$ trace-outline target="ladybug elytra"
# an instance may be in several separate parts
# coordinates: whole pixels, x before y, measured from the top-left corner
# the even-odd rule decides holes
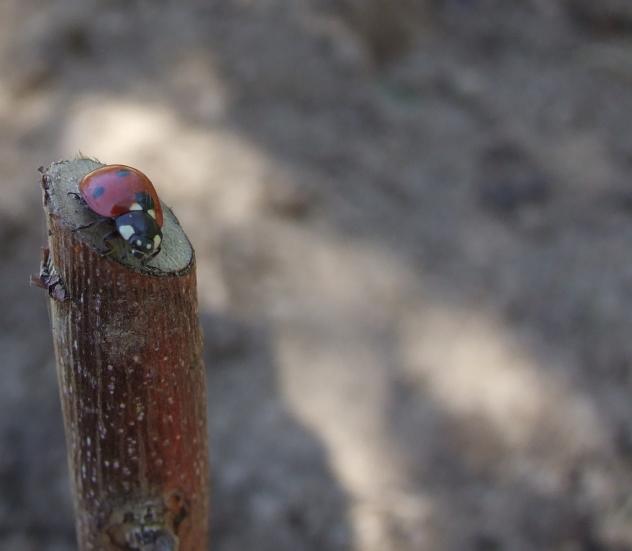
[[[92,211],[101,216],[113,220],[116,226],[116,231],[127,243],[133,256],[145,260],[154,256],[161,250],[163,214],[159,199],[152,183],[145,175],[136,169],[123,165],[106,165],[91,172],[84,176],[79,185],[80,195]]]

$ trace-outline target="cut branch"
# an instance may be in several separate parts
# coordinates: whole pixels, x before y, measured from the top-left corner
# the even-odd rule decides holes
[[[101,254],[103,237],[109,230],[104,223],[76,231],[96,217],[72,195],[83,175],[102,165],[91,159],[56,162],[43,171],[44,204],[49,232],[49,252],[45,250],[43,267],[35,282],[49,290],[52,328],[76,514],[77,531],[80,550],[160,550],[199,551],[207,548],[208,475],[205,376],[201,356],[201,339],[198,320],[194,252],[172,211],[165,207],[162,251],[144,265],[118,246],[108,258]]]

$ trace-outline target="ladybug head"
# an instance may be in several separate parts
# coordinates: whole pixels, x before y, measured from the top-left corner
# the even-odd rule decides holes
[[[116,218],[115,220],[118,233],[126,240],[130,248],[132,255],[141,259],[147,259],[155,255],[159,252],[162,240],[162,233],[154,218],[144,211],[131,211]]]

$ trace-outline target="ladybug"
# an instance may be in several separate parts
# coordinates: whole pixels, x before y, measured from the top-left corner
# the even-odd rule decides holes
[[[163,214],[159,198],[151,181],[139,170],[123,165],[106,165],[85,175],[79,185],[80,196],[91,210],[100,216],[113,220],[117,230],[111,234],[117,233],[128,243],[132,256],[146,261],[160,251],[162,239]]]

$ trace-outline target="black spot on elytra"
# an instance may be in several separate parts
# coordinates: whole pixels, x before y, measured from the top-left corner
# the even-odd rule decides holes
[[[117,176],[121,178],[128,176],[130,173],[130,171],[126,169],[121,169],[117,171]]]
[[[105,188],[102,186],[98,186],[92,193],[92,197],[96,199],[103,195],[105,191]]]
[[[145,192],[137,192],[135,195],[136,201],[143,209],[145,211],[149,210],[154,208],[153,200],[149,194]]]

